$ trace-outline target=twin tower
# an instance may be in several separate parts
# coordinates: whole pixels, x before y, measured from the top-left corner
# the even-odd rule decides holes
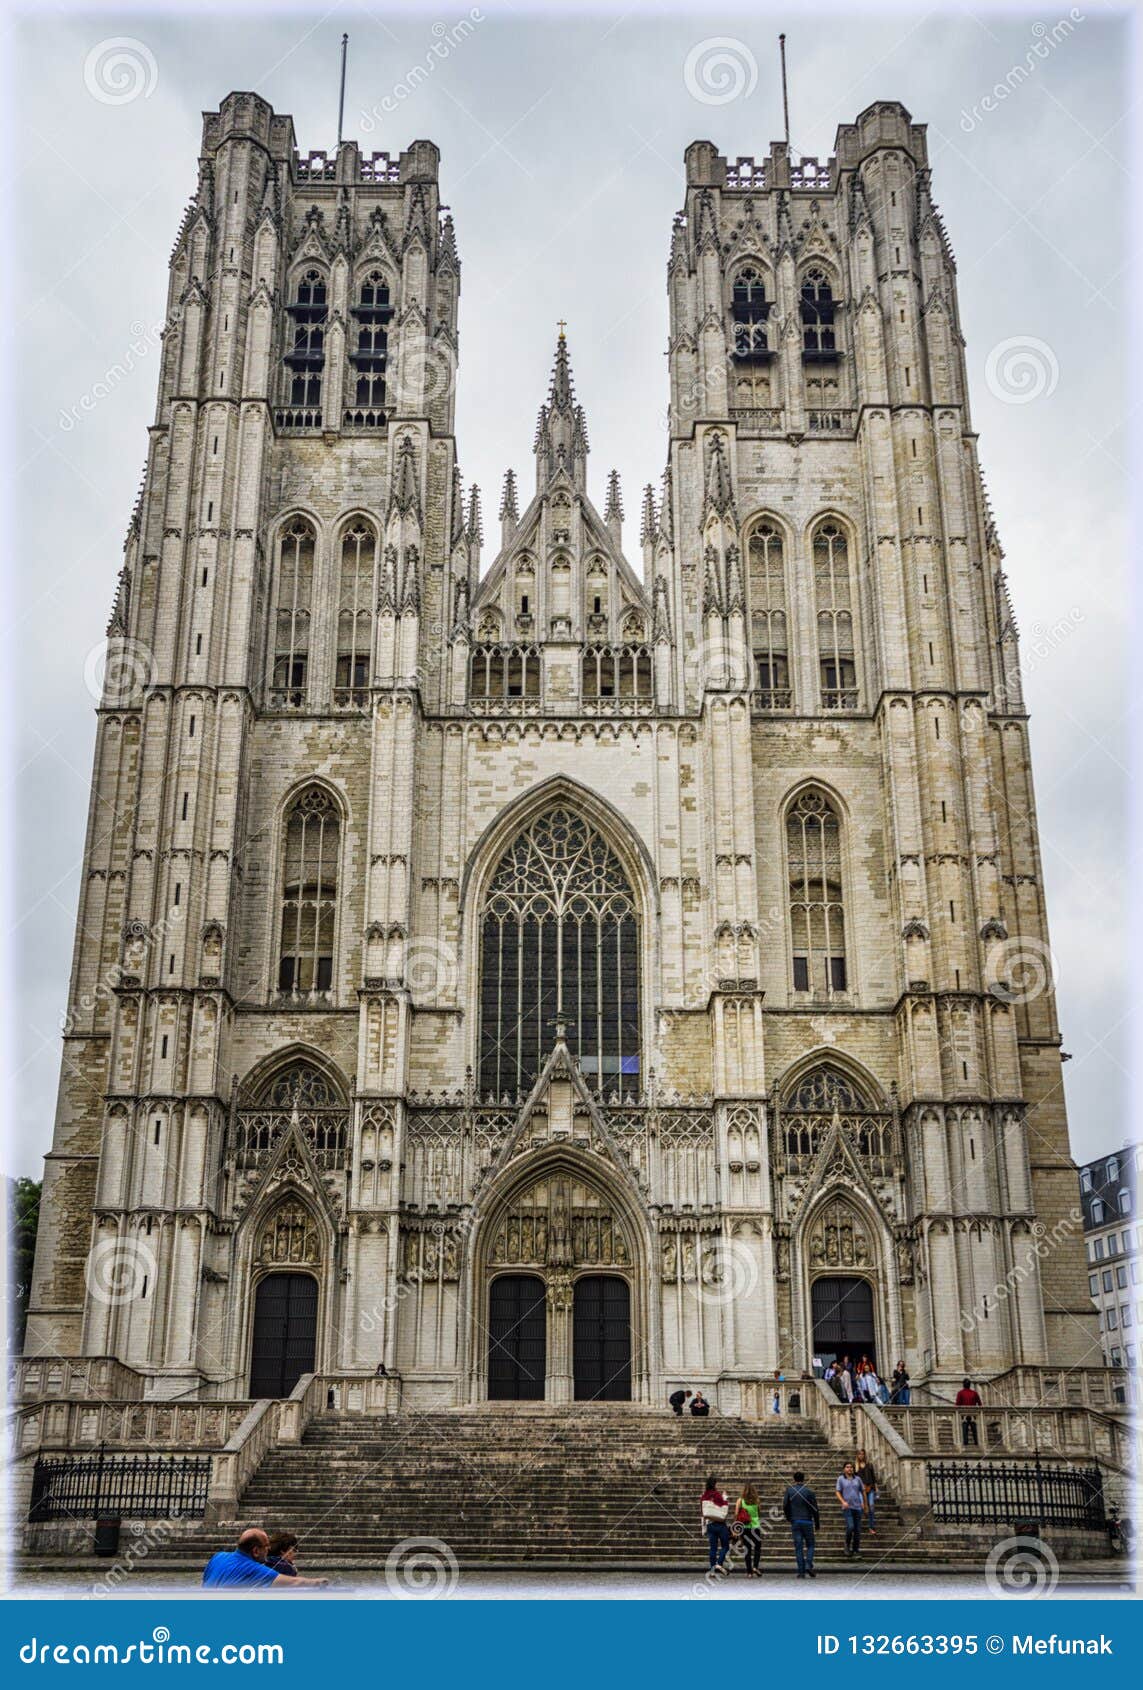
[[[975,454],[950,244],[931,199],[924,131],[898,103],[876,103],[839,131],[831,160],[725,159],[709,141],[688,147],[686,199],[670,237],[670,444],[661,488],[644,494],[637,557],[626,555],[617,475],[598,508],[587,486],[588,431],[562,330],[536,432],[534,488],[505,479],[497,554],[483,569],[480,498],[462,487],[453,430],[461,270],[431,142],[389,155],[297,153],[291,120],[240,92],[206,115],[198,187],[175,240],[156,418],[111,620],[55,1139],[47,1169],[29,1332],[33,1353],[116,1357],[156,1397],[286,1395],[302,1373],[393,1373],[408,1404],[522,1397],[648,1399],[681,1380],[737,1411],[767,1374],[848,1350],[932,1380],[1099,1359],[1075,1207],[1015,624]]]

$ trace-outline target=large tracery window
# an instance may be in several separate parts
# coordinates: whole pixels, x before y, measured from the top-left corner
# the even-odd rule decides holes
[[[836,522],[826,521],[817,528],[813,542],[813,551],[822,709],[827,710],[855,709],[858,701],[851,585],[848,549],[845,534]]]
[[[757,270],[750,266],[739,271],[733,283],[731,312],[733,329],[733,357],[740,360],[769,357],[767,328],[770,306],[765,297],[764,283]]]
[[[800,291],[800,313],[802,325],[804,358],[832,360],[836,355],[835,322],[835,303],[831,285],[823,270],[815,268],[806,272],[802,279]]]
[[[315,535],[312,526],[301,517],[286,524],[279,538],[274,629],[274,660],[271,702],[296,708],[306,704],[315,546]]]
[[[324,338],[328,311],[327,284],[320,271],[311,270],[304,272],[297,285],[294,301],[286,308],[292,321],[292,336],[284,359],[289,373],[288,386],[290,407],[302,409],[320,408],[322,377],[324,365]]]
[[[838,816],[823,794],[810,790],[802,793],[788,810],[786,827],[789,881],[793,990],[831,996],[847,992],[847,977],[840,832]]]
[[[373,624],[372,608],[376,536],[372,528],[363,521],[352,522],[342,539],[334,701],[341,707],[360,707],[368,702]]]
[[[788,629],[784,553],[781,533],[772,522],[762,522],[751,531],[748,542],[749,591],[754,669],[755,704],[764,709],[788,709],[791,703],[788,658]]]
[[[304,792],[292,806],[286,819],[278,991],[294,995],[325,994],[332,990],[340,831],[339,814],[329,794],[317,786]]]
[[[357,326],[356,344],[352,352],[354,408],[348,420],[356,426],[383,427],[385,422],[386,386],[389,328],[393,313],[388,283],[380,272],[371,272],[362,283],[357,304],[350,309]]]
[[[641,1090],[639,924],[632,888],[617,857],[597,831],[573,812],[559,806],[546,812],[521,833],[502,858],[489,887],[482,914],[481,971],[480,1086],[484,1096],[518,1097],[530,1091],[554,1045],[557,1017],[566,1019],[568,1043],[589,1085],[602,1096],[636,1099]]]

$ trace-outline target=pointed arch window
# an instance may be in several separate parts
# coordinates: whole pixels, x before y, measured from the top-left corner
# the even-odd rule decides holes
[[[324,340],[328,311],[327,283],[323,274],[315,269],[309,269],[298,279],[293,302],[286,308],[292,325],[285,361],[288,373],[289,404],[298,409],[320,409],[322,377],[324,366]]]
[[[768,326],[770,303],[766,300],[763,279],[754,267],[745,267],[738,271],[732,286],[731,312],[733,331],[733,355],[736,360],[744,361],[769,357]]]
[[[806,358],[833,359],[837,351],[835,327],[836,307],[831,283],[822,268],[812,268],[803,275],[800,291],[800,310],[803,340],[803,353]]]
[[[330,993],[332,986],[340,839],[340,817],[330,795],[319,787],[308,788],[291,806],[285,824],[278,990],[299,997]]]
[[[344,531],[341,547],[334,702],[342,708],[361,708],[368,702],[371,677],[374,581],[378,537],[370,524],[356,520]]]
[[[377,427],[384,423],[389,328],[393,313],[388,281],[381,272],[373,271],[362,281],[357,302],[350,310],[356,324],[356,340],[351,356],[354,373],[354,404],[357,411],[371,417]]]
[[[813,554],[822,709],[829,710],[855,709],[858,702],[850,565],[847,538],[836,522],[824,522],[814,532]]]
[[[840,824],[836,812],[824,795],[812,789],[801,794],[788,810],[786,827],[793,991],[828,997],[847,993],[846,937],[842,881]]]
[[[274,652],[271,703],[299,709],[306,703],[316,534],[312,526],[305,518],[295,518],[284,525],[279,536],[273,635]]]
[[[747,543],[752,648],[754,663],[754,702],[759,709],[788,709],[791,704],[788,652],[788,625],[783,535],[773,522],[763,521],[751,530]]]
[[[639,925],[634,893],[618,858],[598,832],[574,812],[560,806],[547,811],[522,832],[504,854],[488,888],[481,919],[480,1010],[480,1090],[495,1098],[525,1096],[537,1079],[555,1043],[557,1016],[566,1017],[568,1043],[590,1087],[602,1096],[636,1100],[641,1090]]]

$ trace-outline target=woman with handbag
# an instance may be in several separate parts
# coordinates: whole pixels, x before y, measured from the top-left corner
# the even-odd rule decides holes
[[[716,1476],[712,1475],[707,1478],[706,1488],[701,1499],[701,1514],[703,1529],[709,1543],[709,1569],[726,1576],[728,1572],[724,1564],[730,1545],[730,1533],[727,1521],[729,1502],[718,1486]]]
[[[756,1486],[747,1483],[737,1501],[735,1516],[736,1523],[741,1529],[741,1537],[745,1551],[745,1572],[747,1577],[760,1577],[760,1557],[762,1542],[760,1515],[760,1501]]]

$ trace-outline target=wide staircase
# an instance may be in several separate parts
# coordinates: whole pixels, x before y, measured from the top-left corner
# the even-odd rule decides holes
[[[382,1564],[394,1546],[410,1538],[434,1538],[447,1544],[461,1566],[597,1567],[604,1565],[692,1567],[704,1563],[698,1499],[710,1472],[733,1497],[745,1482],[754,1481],[763,1503],[763,1563],[791,1568],[790,1533],[779,1506],[793,1470],[803,1469],[821,1504],[818,1563],[845,1564],[843,1523],[834,1492],[840,1457],[812,1427],[776,1418],[760,1422],[718,1417],[695,1419],[629,1405],[576,1404],[565,1407],[498,1405],[387,1417],[327,1412],[310,1423],[300,1445],[270,1450],[241,1499],[241,1521],[298,1532],[306,1567]],[[893,1497],[883,1493],[877,1504],[877,1535],[864,1544],[866,1562],[915,1565],[930,1560],[980,1565],[985,1549],[970,1543],[925,1543],[903,1525]]]

